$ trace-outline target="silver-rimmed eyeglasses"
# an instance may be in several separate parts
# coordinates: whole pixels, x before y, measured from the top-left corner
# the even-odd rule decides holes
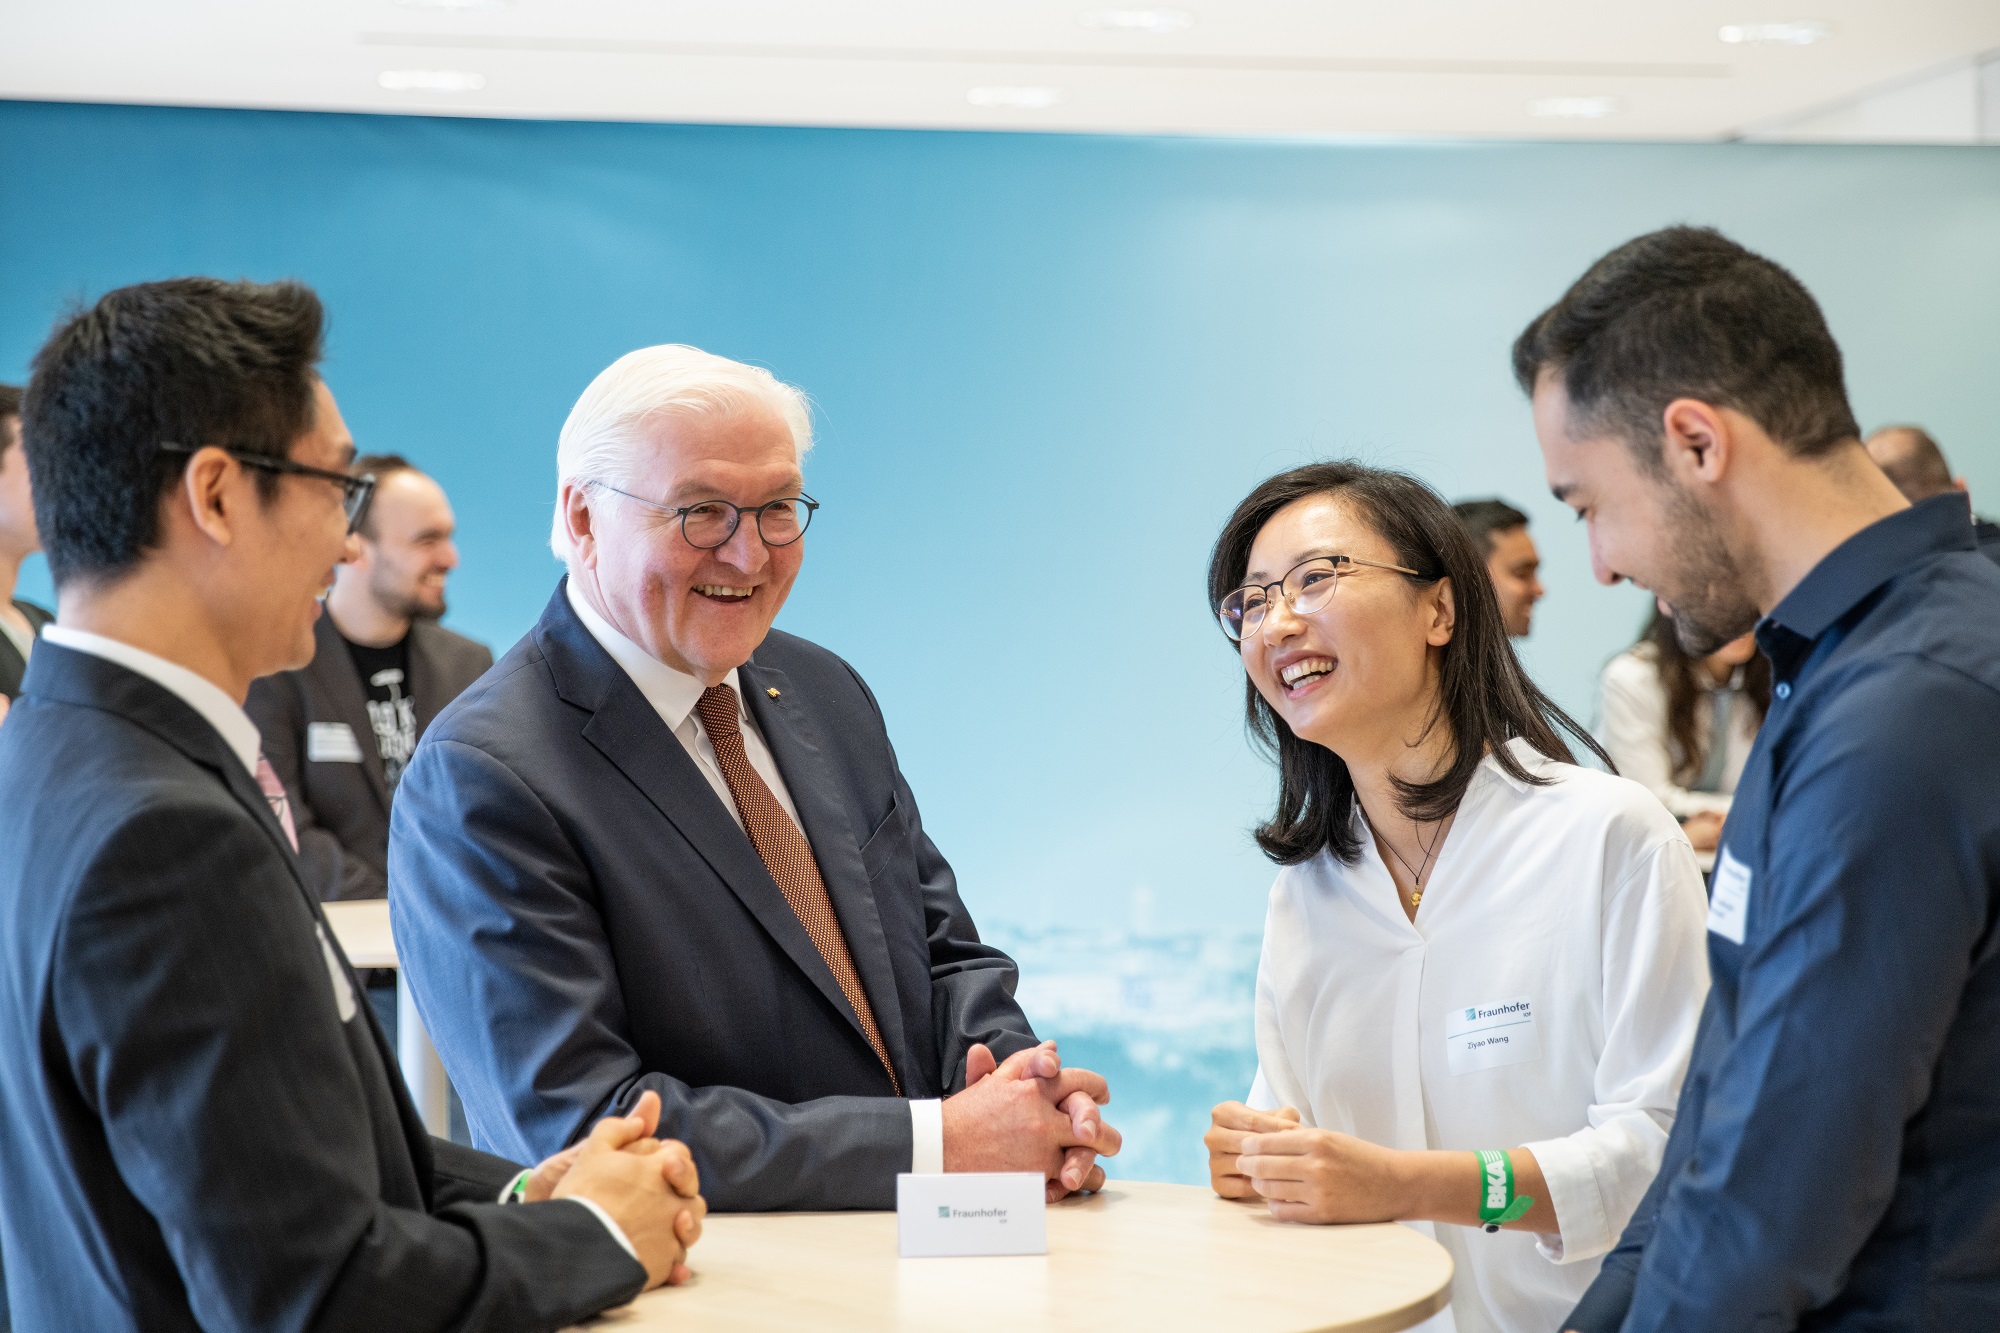
[[[1281,595],[1294,614],[1304,616],[1322,611],[1333,597],[1339,579],[1357,572],[1358,567],[1378,568],[1422,578],[1421,572],[1406,567],[1341,555],[1314,557],[1295,565],[1282,579],[1265,585],[1247,585],[1237,588],[1223,598],[1215,610],[1224,632],[1231,640],[1239,642],[1258,632],[1265,620],[1274,593]]]
[[[804,535],[820,503],[803,494],[776,499],[757,506],[739,506],[718,499],[685,506],[669,506],[630,493],[601,481],[593,480],[587,483],[677,519],[686,542],[699,549],[714,549],[727,543],[737,530],[744,515],[754,515],[758,533],[766,545],[776,547],[792,544]]]

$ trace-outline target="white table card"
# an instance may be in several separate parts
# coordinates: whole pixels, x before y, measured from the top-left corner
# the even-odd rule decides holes
[[[897,1180],[899,1255],[906,1257],[1047,1254],[1045,1180],[1039,1173],[1025,1173],[899,1174]]]

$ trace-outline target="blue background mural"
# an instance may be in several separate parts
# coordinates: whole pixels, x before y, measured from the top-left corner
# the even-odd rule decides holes
[[[1257,478],[1301,460],[1346,454],[1414,470],[1452,497],[1499,492],[1532,512],[1550,591],[1523,656],[1556,698],[1588,720],[1597,669],[1637,631],[1644,596],[1591,584],[1579,528],[1545,495],[1526,410],[1506,370],[1510,339],[1602,250],[1674,220],[1712,223],[1793,267],[1820,297],[1849,356],[1850,383],[1864,424],[1912,418],[1932,427],[1981,498],[2000,508],[2000,149],[1664,145],[1408,145],[544,123],[0,103],[0,377],[15,380],[63,307],[128,282],[194,272],[311,281],[333,311],[328,377],[363,448],[405,452],[442,479],[459,507],[464,557],[449,622],[504,649],[534,620],[559,575],[546,543],[556,429],[593,373],[631,347],[671,339],[766,365],[814,396],[819,432],[807,486],[824,503],[803,576],[779,624],[847,655],[876,689],[930,827],[984,928],[1021,957],[1024,1001],[1042,1030],[1112,1077],[1132,1178],[1205,1180],[1198,1136],[1213,1100],[1242,1093],[1251,1071],[1250,992],[1269,870],[1244,834],[1271,795],[1270,777],[1241,739],[1239,673],[1204,608],[1201,571],[1218,522]],[[47,599],[46,570],[34,564],[22,591]]]

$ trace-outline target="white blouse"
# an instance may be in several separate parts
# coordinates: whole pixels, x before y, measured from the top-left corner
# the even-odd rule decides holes
[[[1691,846],[1664,807],[1636,782],[1542,758],[1517,739],[1509,745],[1529,772],[1556,780],[1542,788],[1508,777],[1490,755],[1473,776],[1412,923],[1357,810],[1362,852],[1351,866],[1326,853],[1280,872],[1271,892],[1257,988],[1256,1027],[1259,1067],[1252,1105],[1298,1107],[1304,1122],[1402,1150],[1528,1147],[1543,1170],[1562,1231],[1556,1236],[1414,1223],[1446,1246],[1457,1267],[1451,1312],[1434,1323],[1464,1333],[1551,1333],[1583,1293],[1658,1169],[1708,984],[1704,885]]]
[[[1600,680],[1600,720],[1597,736],[1621,774],[1652,790],[1675,816],[1682,818],[1708,810],[1726,814],[1760,725],[1753,705],[1740,688],[1712,685],[1706,679],[1695,717],[1696,732],[1706,747],[1713,727],[1714,701],[1719,693],[1734,693],[1719,782],[1713,792],[1678,785],[1673,779],[1674,753],[1667,726],[1667,704],[1653,644],[1643,643],[1617,656],[1605,667]]]

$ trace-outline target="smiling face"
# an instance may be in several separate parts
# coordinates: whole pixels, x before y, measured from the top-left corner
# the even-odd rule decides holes
[[[1654,593],[1673,619],[1677,638],[1688,654],[1702,658],[1749,631],[1758,617],[1726,538],[1713,517],[1669,478],[1648,474],[1625,441],[1609,434],[1580,430],[1561,380],[1546,372],[1536,387],[1533,399],[1534,422],[1551,491],[1586,523],[1594,578],[1608,587],[1625,580]]]
[[[1244,668],[1261,696],[1298,736],[1330,748],[1350,763],[1391,762],[1424,729],[1432,714],[1442,649],[1452,636],[1452,597],[1449,579],[1424,588],[1391,571],[1363,566],[1340,576],[1336,591],[1325,607],[1305,618],[1294,614],[1281,595],[1275,598],[1259,630],[1239,644]],[[1404,563],[1357,507],[1330,494],[1303,498],[1278,511],[1260,530],[1251,548],[1244,584],[1276,582],[1300,562],[1320,556],[1343,555],[1390,564]]]
[[[1491,533],[1487,561],[1507,633],[1512,637],[1525,637],[1531,632],[1534,607],[1545,593],[1539,578],[1539,553],[1525,525]]]
[[[341,580],[362,579],[372,599],[384,614],[399,619],[439,619],[446,612],[445,583],[459,559],[454,539],[456,521],[443,489],[432,479],[413,469],[398,469],[379,481],[368,507],[364,533],[357,538],[358,559],[340,572]]]
[[[307,665],[315,654],[313,626],[321,612],[319,599],[334,581],[336,567],[347,555],[347,523],[341,486],[317,477],[283,476],[269,505],[251,507],[237,566],[239,590],[233,599],[240,623],[234,640],[246,646],[246,675],[252,677]],[[313,423],[289,451],[291,461],[333,472],[343,472],[354,455],[353,440],[325,383],[316,381]]]
[[[586,597],[615,628],[661,662],[713,685],[750,658],[784,603],[803,563],[803,539],[776,548],[763,543],[753,516],[746,515],[729,541],[714,549],[700,550],[685,541],[680,520],[601,487],[564,482],[561,497],[571,532],[573,574]],[[648,447],[621,490],[676,508],[716,499],[747,507],[800,493],[802,482],[792,431],[777,413],[759,407],[726,414],[671,414],[651,422]]]

